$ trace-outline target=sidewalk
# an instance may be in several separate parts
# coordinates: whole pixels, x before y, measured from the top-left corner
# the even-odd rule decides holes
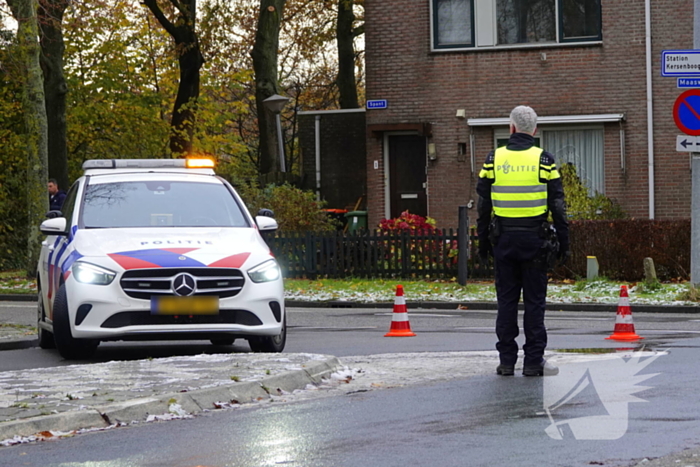
[[[280,396],[321,383],[342,368],[340,361],[334,356],[311,354],[216,354],[133,361],[114,361],[105,363],[5,372],[0,372],[0,446],[35,440],[47,435],[56,436],[82,430],[94,430],[134,423],[189,417],[197,413],[254,402],[269,401],[276,396]]]

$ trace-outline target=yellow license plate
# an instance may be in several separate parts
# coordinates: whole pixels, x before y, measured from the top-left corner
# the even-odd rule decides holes
[[[164,315],[215,315],[219,313],[219,298],[215,296],[193,296],[189,297],[167,296],[162,296],[158,297],[152,297],[151,302],[151,314]]]

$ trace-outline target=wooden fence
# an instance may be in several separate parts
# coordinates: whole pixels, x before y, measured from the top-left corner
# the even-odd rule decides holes
[[[265,238],[282,267],[286,278],[312,278],[325,277],[332,278],[365,277],[432,278],[449,278],[456,277],[458,272],[458,258],[457,231],[443,229],[434,231],[416,232],[399,232],[369,231],[363,230],[351,233],[333,232],[309,232],[299,233],[281,232]],[[477,256],[471,253],[470,258]]]

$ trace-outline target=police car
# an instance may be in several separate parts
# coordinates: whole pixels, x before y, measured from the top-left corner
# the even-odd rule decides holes
[[[68,191],[61,213],[53,210],[39,228],[48,237],[43,241],[38,267],[38,337],[41,348],[55,348],[66,359],[89,359],[101,341],[126,340],[205,339],[216,345],[231,345],[237,337],[247,339],[252,352],[282,352],[286,339],[286,318],[282,276],[277,262],[260,233],[277,230],[277,221],[262,214],[253,218],[232,186],[214,173],[212,161],[207,159],[88,160],[83,165],[84,173]]]

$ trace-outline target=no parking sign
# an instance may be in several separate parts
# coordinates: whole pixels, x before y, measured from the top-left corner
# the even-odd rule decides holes
[[[676,99],[673,110],[673,114],[676,125],[683,133],[693,136],[700,136],[700,89],[691,89],[684,92]]]

